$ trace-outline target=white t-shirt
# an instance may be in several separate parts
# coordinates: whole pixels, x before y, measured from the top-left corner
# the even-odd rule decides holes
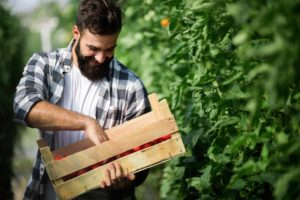
[[[80,70],[77,66],[73,65],[69,73],[65,74],[64,79],[64,89],[61,100],[59,101],[58,105],[68,110],[74,111],[91,117],[96,118],[96,107],[99,100],[98,97],[100,86],[99,81],[91,81],[81,74]],[[55,149],[65,146],[72,143],[77,142],[85,138],[85,135],[83,131],[57,131],[57,134],[54,135]],[[49,179],[46,183],[45,194],[45,200],[58,200],[52,185]]]
[[[65,74],[64,79],[64,89],[62,97],[59,102],[59,106],[72,111],[76,112],[95,118],[96,116],[96,107],[99,100],[98,97],[100,86],[99,81],[91,81],[81,74],[80,70],[77,66],[73,65],[69,73]],[[83,131],[58,131],[58,134],[55,134],[54,139],[55,137],[55,147],[56,149],[70,144],[81,140],[85,138],[85,135]]]

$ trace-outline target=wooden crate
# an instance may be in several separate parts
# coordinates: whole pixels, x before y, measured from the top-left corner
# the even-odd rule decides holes
[[[163,100],[159,102],[155,94],[148,95],[152,109],[152,111],[134,119],[106,130],[109,140],[96,146],[88,139],[77,142],[51,152],[49,147],[42,139],[37,141],[48,175],[59,198],[64,200],[73,198],[88,191],[100,187],[100,181],[104,179],[104,171],[112,160],[119,162],[122,167],[130,172],[135,173],[140,171],[160,164],[176,157],[181,156],[186,152],[174,118],[170,111],[167,101]],[[139,146],[142,149],[134,152],[132,150]],[[58,156],[61,159],[57,160]],[[170,137],[165,137],[167,135]]]

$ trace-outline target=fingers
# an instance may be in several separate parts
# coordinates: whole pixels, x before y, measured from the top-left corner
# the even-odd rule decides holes
[[[122,168],[121,167],[119,163],[113,163],[115,170],[116,177],[117,181],[118,182],[122,181],[123,177],[124,177]]]
[[[103,188],[110,187],[112,183],[110,176],[110,173],[108,169],[106,169],[105,172],[104,176],[104,180],[100,182],[100,187]]]
[[[87,124],[85,130],[85,132],[88,138],[96,145],[98,145],[103,142],[109,140],[108,136],[107,135],[103,129],[95,119],[89,118],[88,117]]]
[[[131,181],[135,180],[135,175],[133,173],[129,173],[128,169],[127,168],[126,174],[126,178]]]
[[[88,138],[96,145],[99,145],[101,142],[101,140],[97,135],[93,136],[95,135],[89,136],[88,134]]]
[[[103,142],[109,140],[109,138],[102,128],[100,126],[99,137],[100,141]]]
[[[108,170],[110,175],[111,183],[113,184],[117,184],[118,180],[116,173],[116,169],[114,164],[112,163],[110,164],[109,165]]]
[[[105,171],[104,180],[100,185],[102,187],[109,187],[113,185],[118,185],[123,177],[123,175],[121,167],[118,163],[110,163]]]
[[[109,187],[117,189],[120,188],[126,187],[126,185],[129,185],[135,179],[135,175],[131,173],[130,174],[128,170],[125,172],[119,163],[110,163],[105,171],[104,178],[104,180],[100,183],[100,187],[103,188]]]
[[[103,129],[98,123],[98,122],[95,124],[96,128],[95,126],[95,130],[94,134],[96,134],[100,143],[105,141],[109,140],[108,136],[107,135]]]
[[[112,178],[110,177],[112,177],[111,173],[109,169],[106,169],[105,174],[105,184],[108,188],[109,187],[112,185]]]

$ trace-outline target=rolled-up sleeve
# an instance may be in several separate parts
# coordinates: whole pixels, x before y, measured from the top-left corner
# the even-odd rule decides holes
[[[48,86],[47,75],[48,65],[44,54],[34,54],[30,59],[24,69],[22,77],[16,89],[14,100],[14,105],[15,121],[28,125],[25,120],[28,113],[34,104],[40,101],[47,99],[48,93],[47,84]]]

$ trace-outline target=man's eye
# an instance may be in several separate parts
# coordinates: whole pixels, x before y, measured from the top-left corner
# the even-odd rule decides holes
[[[113,52],[114,50],[114,48],[110,48],[105,51],[109,52]]]

